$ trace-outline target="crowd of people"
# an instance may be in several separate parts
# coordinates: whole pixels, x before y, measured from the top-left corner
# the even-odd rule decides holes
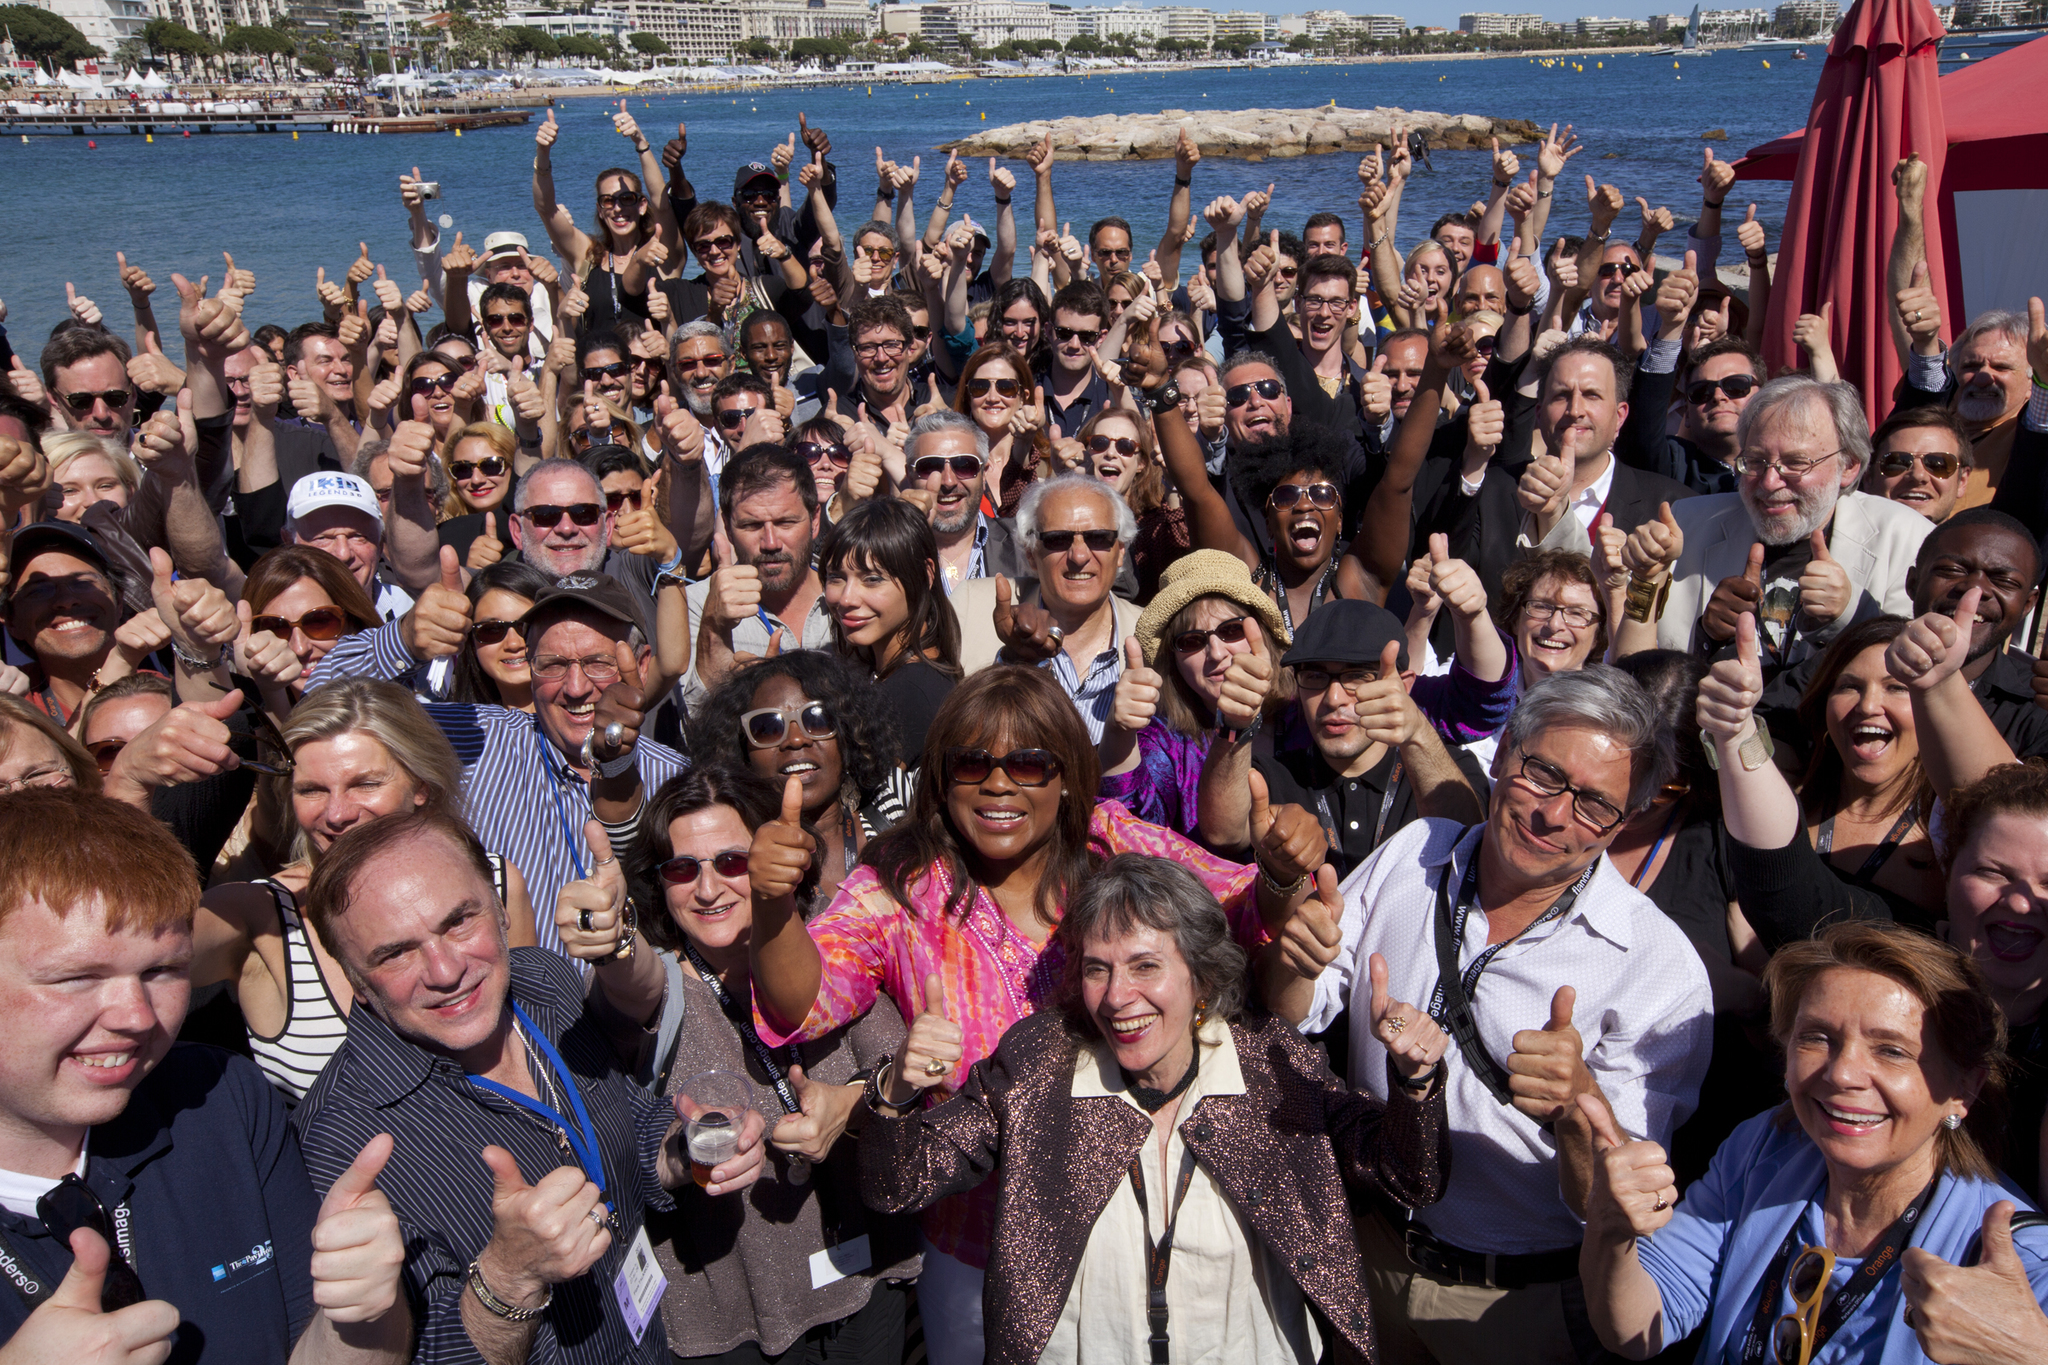
[[[1418,231],[1400,218],[1410,140],[1360,161],[1356,210],[1241,195],[1183,134],[1157,246],[1115,216],[1067,233],[1050,137],[980,186],[966,161],[892,163],[876,148],[871,212],[819,126],[777,131],[766,159],[693,185],[686,126],[662,146],[621,107],[592,204],[555,174],[564,126],[537,126],[532,192],[541,230],[442,240],[418,166],[398,179],[413,263],[308,264],[314,298],[236,267],[161,289],[142,242],[115,262],[132,332],[80,291],[40,350],[0,331],[0,1024],[0,1361],[664,1362],[1531,1363],[1690,1357],[1720,1365],[2039,1365],[2048,1348],[2048,661],[2048,325],[2041,302],[1946,318],[1924,262],[1925,167],[1902,161],[1890,278],[1899,391],[1861,394],[1836,375],[1827,309],[1799,318],[1800,368],[1770,374],[1760,358],[1771,244],[1709,149],[1698,204],[1658,208],[1588,174],[1570,128],[1492,155],[1485,198]],[[1586,232],[1553,232],[1552,206],[1583,194]]]

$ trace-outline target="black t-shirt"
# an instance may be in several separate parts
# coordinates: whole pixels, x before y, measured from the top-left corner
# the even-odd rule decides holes
[[[878,682],[878,687],[893,714],[899,739],[899,758],[906,768],[914,770],[921,766],[927,734],[940,706],[956,684],[956,680],[923,660],[903,664]]]
[[[1341,879],[1363,863],[1380,844],[1420,814],[1412,782],[1402,769],[1398,751],[1390,748],[1370,770],[1354,779],[1338,775],[1317,750],[1312,747],[1291,749],[1253,759],[1254,768],[1265,778],[1272,805],[1296,804],[1317,818],[1330,842],[1329,859]],[[1483,804],[1491,787],[1475,756],[1460,747],[1450,752]]]
[[[1639,888],[1683,931],[1703,960],[1732,961],[1726,907],[1738,898],[1723,847],[1720,821],[1693,815],[1669,835],[1670,846],[1665,863],[1650,886]]]

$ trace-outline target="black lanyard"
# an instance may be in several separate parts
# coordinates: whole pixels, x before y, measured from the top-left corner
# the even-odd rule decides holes
[[[1939,1182],[1938,1175],[1887,1229],[1880,1240],[1821,1313],[1815,1325],[1809,1360],[1822,1346],[1897,1264]],[[1789,1261],[1802,1245],[1800,1226],[1803,1210],[1766,1271],[1756,1313],[1742,1350],[1742,1365],[1761,1365],[1776,1322],[1782,1315],[1778,1306]]]
[[[1149,1212],[1142,1169],[1143,1151],[1134,1156],[1130,1165],[1129,1176],[1144,1228],[1147,1262],[1147,1318],[1150,1329],[1149,1341],[1152,1365],[1168,1365],[1168,1313],[1166,1288],[1178,1215],[1196,1169],[1196,1160],[1192,1149],[1184,1145],[1176,1187],[1162,1237],[1155,1247],[1150,1231]]]
[[[1376,849],[1384,838],[1398,786],[1403,775],[1403,762],[1398,756],[1390,773],[1374,827],[1371,847]],[[1320,790],[1316,792],[1317,814],[1329,847],[1341,859],[1342,845],[1341,836],[1326,792]]]
[[[1261,585],[1275,598],[1289,638],[1295,633],[1295,624],[1292,618],[1288,589],[1277,568],[1277,557],[1272,557],[1262,568],[1266,583]],[[1336,570],[1336,560],[1334,556],[1319,580],[1310,600],[1310,609],[1324,600],[1330,581]]]
[[[723,1013],[736,1028],[770,1077],[778,1099],[787,1114],[801,1114],[802,1107],[787,1079],[786,1064],[778,1060],[774,1051],[761,1039],[745,1009],[735,1002],[715,973],[699,954],[694,945],[685,942],[684,950],[690,962],[717,1000]],[[795,1045],[785,1048],[792,1064],[799,1060]]]
[[[1881,841],[1852,876],[1852,882],[1866,886],[1903,840],[1914,824],[1917,812],[1910,803]],[[1831,855],[1836,814],[1831,812],[1820,824],[1815,848],[1824,859]]]
[[[1448,883],[1451,865],[1448,860],[1438,884],[1439,932],[1447,918],[1452,936],[1448,945],[1439,944],[1440,955],[1453,964],[1460,960],[1465,932],[1478,890],[1479,851],[1476,847],[1468,863],[1454,912],[1448,913]],[[1548,909],[1515,937],[1487,947],[1458,977],[1463,993],[1469,999],[1473,994],[1483,972],[1498,953],[1535,929],[1567,914],[1599,866],[1597,857]],[[1428,1006],[1430,1015],[1441,1023],[1444,1018],[1445,985],[1441,975]]]

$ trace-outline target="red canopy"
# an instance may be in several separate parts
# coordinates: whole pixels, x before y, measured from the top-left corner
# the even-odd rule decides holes
[[[1794,182],[1780,243],[1764,337],[1764,359],[1772,372],[1801,363],[1791,335],[1796,317],[1834,303],[1832,342],[1843,377],[1861,390],[1872,418],[1889,406],[1889,396],[1901,372],[1890,334],[1886,265],[1898,215],[1890,175],[1898,160],[1912,152],[1929,165],[1929,185],[1940,185],[1949,144],[1938,83],[1937,45],[1944,31],[1928,0],[1858,0],[1837,31],[1821,74],[1804,135],[1770,144],[1738,163],[1737,177],[1767,175],[1757,160],[1767,154],[1787,160],[1796,155]],[[1940,296],[1948,278],[1940,232],[1928,232],[1929,268]]]

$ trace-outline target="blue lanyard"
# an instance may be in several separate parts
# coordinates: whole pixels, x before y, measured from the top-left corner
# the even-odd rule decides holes
[[[515,1000],[510,1005],[519,1024],[524,1025],[526,1038],[540,1050],[573,1114],[575,1124],[551,1106],[499,1083],[477,1075],[467,1077],[471,1082],[545,1119],[561,1133],[591,1181],[603,1190],[606,1183],[598,1141],[575,1080],[556,1048],[525,1014]]]
[[[561,793],[561,784],[557,779],[549,763],[545,745],[536,722],[534,734],[540,765],[547,778],[561,825],[567,849],[578,880],[584,879],[586,874],[579,847],[579,839],[571,824]]]

